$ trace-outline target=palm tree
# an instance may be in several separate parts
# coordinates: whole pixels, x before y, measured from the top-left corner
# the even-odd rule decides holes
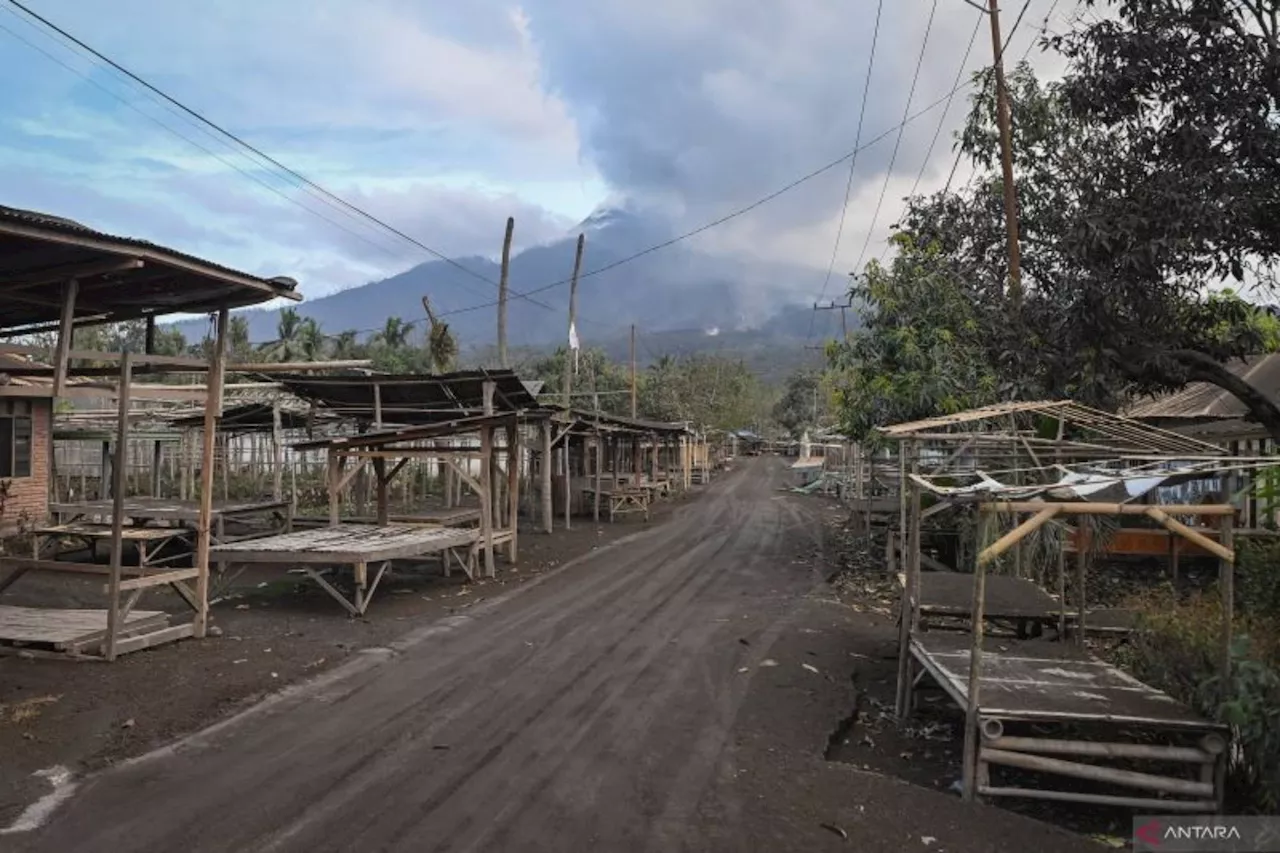
[[[424,296],[422,301],[430,324],[426,345],[429,366],[433,373],[445,373],[453,369],[459,351],[457,342],[450,330],[448,324],[440,320],[431,307],[428,296]]]
[[[333,338],[330,356],[336,360],[344,360],[361,358],[362,349],[358,341],[357,332],[353,330],[345,330]]]
[[[375,337],[377,341],[387,348],[393,350],[398,349],[404,346],[413,327],[413,323],[406,323],[399,317],[392,316],[387,318],[383,329]]]
[[[315,361],[323,354],[324,344],[324,338],[319,325],[313,318],[306,318],[300,325],[297,335],[297,343],[304,360],[309,361]]]
[[[296,309],[292,308],[283,308],[280,312],[277,327],[277,340],[262,346],[262,353],[268,361],[281,362],[287,362],[299,360],[302,354],[299,336],[303,324],[301,318]]]

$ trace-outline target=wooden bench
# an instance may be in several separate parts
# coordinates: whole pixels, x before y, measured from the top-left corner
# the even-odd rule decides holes
[[[606,501],[609,514],[609,521],[614,522],[617,516],[632,513],[643,513],[646,523],[650,518],[651,491],[647,488],[630,486],[599,490],[599,497]],[[595,488],[585,488],[583,491],[584,497],[594,500],[596,493]]]

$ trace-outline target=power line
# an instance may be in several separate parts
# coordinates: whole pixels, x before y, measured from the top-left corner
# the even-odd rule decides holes
[[[1019,27],[1030,4],[1030,0],[1025,0],[1014,24],[1001,47],[998,59],[1001,61]],[[943,190],[944,194],[950,191],[951,185],[963,155],[963,150],[958,150],[954,162]],[[982,10],[982,14],[991,14],[986,10]],[[1055,8],[1059,0],[1054,0]],[[983,20],[979,17],[979,23]]]
[[[887,129],[857,148],[803,175],[780,188],[754,201],[727,214],[693,229],[598,268],[580,273],[579,280],[598,275],[684,241],[744,215],[843,164],[853,156],[874,146],[890,136],[902,127],[912,123],[942,105],[953,92],[971,86],[973,81],[967,81],[909,116],[906,120]],[[497,302],[489,302],[441,313],[441,316],[449,316],[492,307]],[[526,294],[540,293],[568,284],[571,279],[565,278],[528,290]]]
[[[942,131],[953,100],[956,89],[954,87],[937,125],[923,162],[921,170],[913,185],[910,195],[915,195],[923,178],[935,147]],[[963,77],[964,72],[981,27],[982,19],[978,17],[969,42],[957,71],[956,77],[953,85],[958,86]]]
[[[829,264],[819,296],[818,301],[823,299],[833,273],[845,224],[856,167],[857,159],[856,148],[861,142],[870,84],[874,67],[883,2],[879,0],[874,24],[873,35],[861,103],[855,139],[855,153],[851,158],[837,230]],[[806,340],[812,337],[816,313],[810,315],[810,322]]]
[[[909,113],[922,67],[937,7],[937,0],[933,0],[919,56],[912,80],[904,112],[904,121],[899,127],[889,165],[885,173],[885,179],[859,258],[854,268],[855,272],[860,271],[886,195],[905,129],[906,117]]]
[[[8,0],[9,4],[82,49],[206,127],[235,143],[343,208],[380,227],[466,274],[497,288],[498,283],[460,263],[333,193],[309,178],[286,165],[163,91],[17,0]],[[528,300],[549,310],[554,310],[549,306],[535,300]],[[526,294],[511,291],[512,296],[526,299]]]
[[[1039,29],[1039,32],[1042,36],[1049,31],[1049,24],[1054,12],[1059,4],[1060,0],[1054,0],[1043,20],[1042,25]],[[1026,49],[1019,62],[1025,62],[1036,44],[1036,38],[1034,36]]]
[[[0,22],[0,29],[70,72],[80,77],[90,84],[174,136],[200,150],[214,159],[290,203],[380,250],[394,256],[394,252],[384,245],[380,244],[311,208],[250,172],[244,169],[141,109],[118,93],[113,91],[10,28]]]
[[[982,18],[978,18],[975,22],[975,26],[969,42],[957,71],[953,88],[937,124],[919,172],[908,197],[914,197],[917,191],[932,158],[933,151],[940,136],[950,110],[954,96],[963,77],[964,72],[982,24]],[[890,248],[886,245],[880,256],[881,262]],[[954,172],[954,166],[948,180],[948,187]]]

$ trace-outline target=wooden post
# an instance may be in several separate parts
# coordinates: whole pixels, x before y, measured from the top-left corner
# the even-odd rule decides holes
[[[197,531],[197,582],[196,597],[197,613],[194,625],[194,637],[203,638],[207,632],[208,612],[209,564],[212,529],[212,510],[214,479],[214,455],[219,416],[221,417],[229,310],[224,307],[217,312],[215,342],[210,360],[204,415],[202,443],[202,462]]]
[[[600,495],[603,485],[603,477],[605,442],[597,421],[595,441],[596,456],[594,462],[593,521],[598,524],[600,519]]]
[[[508,302],[510,253],[513,235],[514,220],[511,216],[507,218],[501,261],[501,269],[499,283],[497,330],[498,362],[500,367],[509,368],[507,344],[507,306]]]
[[[163,446],[160,440],[153,441],[153,449],[151,475],[151,496],[160,498],[161,494],[163,455]]]
[[[1083,544],[1078,549],[1076,557],[1076,590],[1078,618],[1075,640],[1076,645],[1083,646],[1086,626],[1086,607],[1087,603],[1086,588],[1088,557],[1088,548],[1091,547],[1095,538],[1093,534],[1092,526],[1090,526],[1088,541],[1087,545]]]
[[[554,425],[552,419],[548,418],[543,422],[541,435],[542,446],[540,474],[541,486],[542,518],[544,531],[549,534],[554,532],[554,519],[552,485],[552,446]]]
[[[381,387],[380,383],[374,383],[373,387],[374,405],[374,426],[375,430],[381,430],[383,425],[383,418],[381,394]]]
[[[1058,637],[1059,641],[1065,640],[1066,634],[1066,555],[1065,542],[1058,548],[1057,559],[1057,584],[1059,608],[1058,629]],[[1065,527],[1067,538],[1073,536],[1073,528]]]
[[[967,801],[976,800],[979,774],[978,759],[980,736],[978,729],[981,694],[980,687],[985,629],[985,603],[986,565],[975,560],[971,609],[971,640],[965,721],[963,764],[962,798]],[[985,532],[992,517],[983,515],[978,526],[978,542],[975,548],[975,554],[981,552],[985,538]]]
[[[132,361],[130,352],[125,351],[121,360],[118,392],[118,419],[113,472],[113,495],[107,635],[104,646],[104,655],[108,661],[116,658],[116,644],[119,628],[120,610],[119,603],[122,567],[125,482],[127,463],[128,414],[130,402]]]
[[[283,488],[283,457],[282,424],[281,412],[279,400],[274,400],[272,407],[272,438],[273,499],[277,501],[282,500]]]
[[[481,507],[481,519],[485,574],[489,577],[496,577],[496,568],[493,539],[494,525],[493,503],[492,498],[494,449],[493,428],[487,424],[481,428],[481,468],[479,482],[485,493],[478,495]],[[493,382],[487,380],[482,384],[483,404],[484,415],[493,415],[493,399],[496,387]]]
[[[1223,685],[1227,684],[1232,670],[1232,655],[1234,611],[1234,553],[1231,559],[1219,558],[1219,587],[1221,599],[1222,621],[1221,677]],[[1220,543],[1226,550],[1234,551],[1234,516],[1224,515],[1219,519]]]
[[[61,397],[64,392],[69,360],[68,355],[71,348],[74,334],[74,313],[78,292],[78,280],[70,279],[63,286],[63,301],[56,347],[54,382],[53,392],[55,399]]]
[[[636,355],[636,329],[633,323],[630,328],[630,369],[631,415],[632,419],[637,418],[638,407],[637,402],[637,378]]]
[[[516,563],[518,551],[517,543],[519,506],[519,481],[521,452],[520,435],[518,424],[514,417],[506,429],[507,451],[507,483],[508,515],[510,534],[508,558],[512,564]]]
[[[340,492],[345,458],[331,447],[327,452],[327,486],[329,509],[329,520],[330,526],[337,526],[339,522],[341,506],[341,499]]]
[[[389,494],[385,457],[374,457],[372,461],[376,483],[376,523],[380,526],[386,526],[389,521]]]
[[[112,497],[111,481],[112,455],[111,442],[105,439],[101,444],[101,454],[99,488],[99,499],[107,499]]]

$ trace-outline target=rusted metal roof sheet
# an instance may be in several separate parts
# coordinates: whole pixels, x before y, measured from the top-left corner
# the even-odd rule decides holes
[[[1195,382],[1174,393],[1160,396],[1134,404],[1125,413],[1128,417],[1145,420],[1172,419],[1226,419],[1243,417],[1249,410],[1229,392],[1208,383]],[[1271,398],[1280,397],[1280,354],[1266,354],[1226,363],[1224,367]]]
[[[0,329],[17,329],[56,323],[61,316],[65,283],[74,278],[79,286],[75,315],[81,320],[119,321],[175,313],[201,313],[223,307],[241,307],[265,302],[277,297],[300,299],[294,280],[282,277],[270,278],[249,274],[143,240],[104,233],[68,219],[0,205]]]
[[[290,375],[273,377],[293,394],[337,415],[372,422],[380,409],[383,422],[389,424],[420,425],[480,415],[484,412],[483,388],[486,382],[493,382],[495,387],[493,404],[495,413],[519,412],[535,407],[536,399],[512,370],[474,370],[435,375],[421,374],[396,375],[382,374],[355,376],[316,376]]]

